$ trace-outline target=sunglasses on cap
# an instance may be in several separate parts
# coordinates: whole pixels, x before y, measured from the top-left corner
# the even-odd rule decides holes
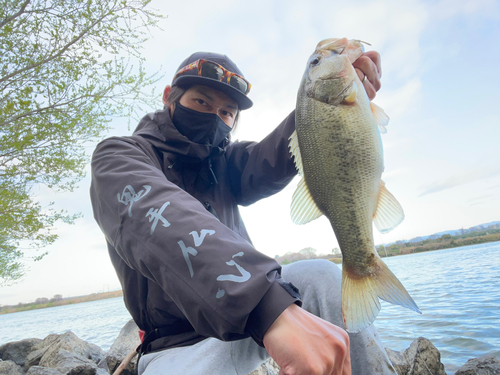
[[[198,76],[208,78],[227,83],[234,88],[246,95],[250,90],[251,84],[245,79],[242,76],[228,70],[216,63],[208,60],[200,59],[180,69],[175,75],[173,79],[174,80],[180,75],[189,71],[198,70]]]

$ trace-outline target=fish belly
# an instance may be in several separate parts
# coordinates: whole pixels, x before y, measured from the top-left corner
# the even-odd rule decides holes
[[[373,261],[369,261],[374,251],[372,224],[373,216],[376,206],[383,166],[382,146],[376,125],[371,117],[359,108],[344,105],[332,106],[309,99],[301,109],[297,108],[297,135],[301,152],[305,181],[314,200],[318,207],[329,220],[339,243],[343,256],[343,265],[363,274]]]

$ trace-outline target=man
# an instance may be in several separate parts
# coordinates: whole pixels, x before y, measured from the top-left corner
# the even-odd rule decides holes
[[[281,367],[281,374],[352,374],[358,375],[394,373],[373,327],[361,333],[348,336],[343,327],[340,308],[340,273],[337,266],[327,261],[304,261],[281,268],[275,261],[254,249],[238,211],[238,205],[248,205],[282,190],[297,173],[288,150],[288,139],[295,128],[294,111],[261,142],[229,142],[229,135],[237,120],[239,112],[253,106],[248,96],[250,85],[238,68],[226,55],[200,52],[189,56],[180,66],[162,98],[166,108],[143,118],[132,136],[109,138],[98,145],[93,155],[91,195],[95,218],[105,235],[110,256],[123,288],[125,304],[137,324],[145,333],[138,374],[248,374],[271,355]],[[354,64],[371,99],[380,86],[380,58],[375,51],[361,56]]]

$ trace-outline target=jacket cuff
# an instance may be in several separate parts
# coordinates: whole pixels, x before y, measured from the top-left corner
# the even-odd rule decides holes
[[[250,314],[246,326],[246,330],[257,344],[262,347],[264,347],[263,340],[264,336],[267,331],[284,310],[294,303],[301,307],[303,305],[301,299],[298,289],[292,284],[279,279],[275,282],[274,282],[258,304]]]

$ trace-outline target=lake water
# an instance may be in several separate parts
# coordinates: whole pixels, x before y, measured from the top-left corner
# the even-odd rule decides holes
[[[469,359],[488,354],[493,355],[500,359],[500,242],[491,243],[388,258],[383,259],[405,286],[420,308],[422,315],[400,307],[384,303],[376,322],[379,333],[386,347],[398,351],[404,350],[418,337],[426,337],[439,349],[448,374],[452,374]],[[130,318],[121,298],[111,299],[4,315],[0,315],[0,344],[32,337],[43,338],[52,333],[63,333],[70,330],[82,339],[100,346],[104,350],[108,350],[122,327]]]

